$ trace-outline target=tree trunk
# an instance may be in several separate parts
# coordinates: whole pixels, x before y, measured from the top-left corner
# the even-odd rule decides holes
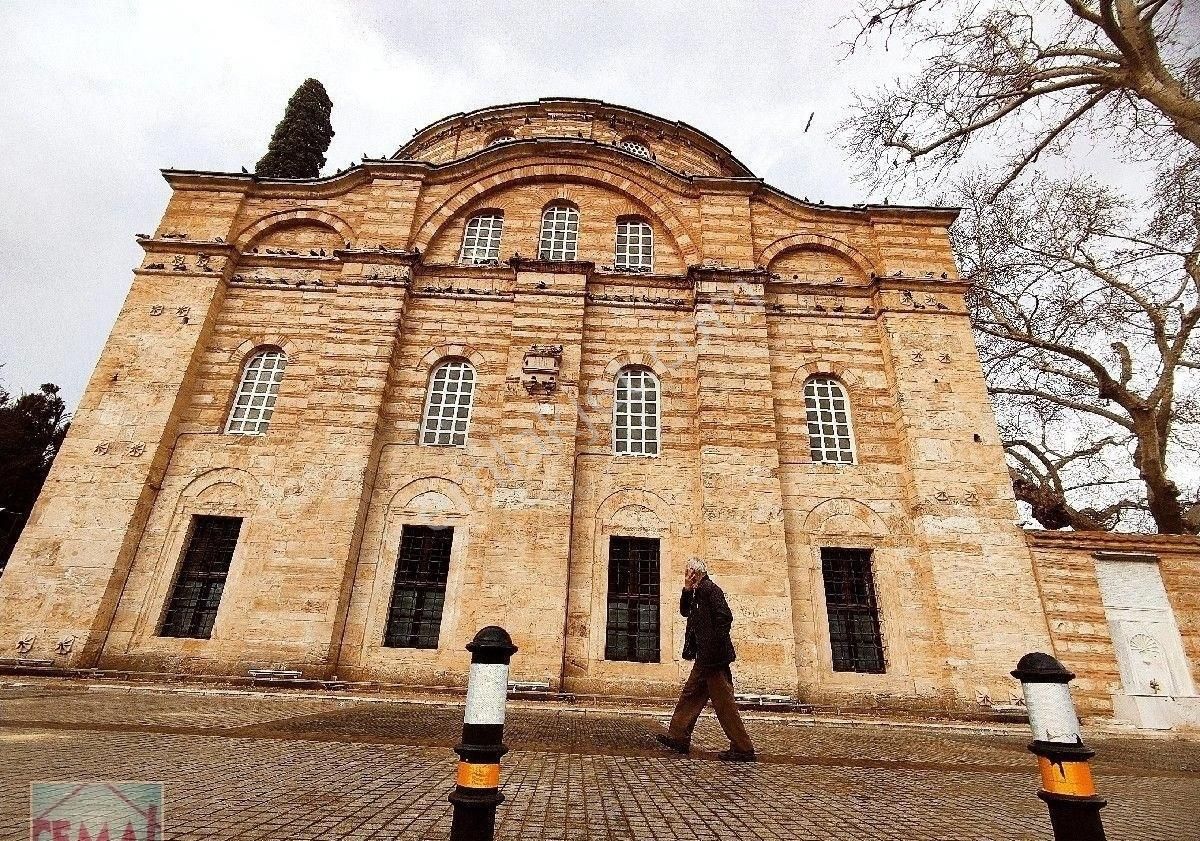
[[[1165,443],[1160,436],[1153,412],[1146,410],[1135,410],[1130,412],[1133,420],[1137,444],[1132,457],[1146,488],[1148,508],[1161,534],[1190,534],[1179,499],[1179,488],[1167,475],[1165,456]]]

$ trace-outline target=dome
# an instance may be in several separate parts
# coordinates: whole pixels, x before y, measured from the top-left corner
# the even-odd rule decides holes
[[[445,117],[420,130],[392,156],[392,160],[414,160],[441,165],[466,158],[496,146],[522,142],[569,141],[609,147],[682,175],[718,177],[754,177],[752,172],[734,156],[730,150],[709,135],[685,123],[667,120],[638,110],[590,99],[544,98],[537,101],[495,106]]]

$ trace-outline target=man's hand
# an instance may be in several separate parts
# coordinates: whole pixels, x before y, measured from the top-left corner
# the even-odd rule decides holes
[[[684,585],[684,590],[693,590],[701,578],[701,574],[699,571],[690,569],[685,572]]]

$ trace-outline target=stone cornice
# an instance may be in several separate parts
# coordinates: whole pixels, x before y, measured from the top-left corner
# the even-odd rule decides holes
[[[760,283],[764,283],[770,280],[771,276],[767,270],[761,267],[735,267],[704,265],[688,266],[688,277],[693,280],[712,279],[720,279],[745,280]]]
[[[947,277],[942,277],[936,274],[931,273],[921,276],[895,274],[888,276],[873,275],[871,279],[880,290],[915,290],[934,289],[946,291],[956,291],[964,293],[969,289],[969,283],[960,277],[946,273]]]
[[[420,252],[381,248],[372,249],[358,248],[338,249],[332,252],[336,258],[344,262],[414,266],[420,259]]]
[[[1074,532],[1025,530],[1025,539],[1030,546],[1037,548],[1062,548],[1096,552],[1139,553],[1151,553],[1163,551],[1200,553],[1200,536],[1155,534],[1151,535],[1108,532]]]
[[[960,208],[905,205],[858,204],[850,206],[832,205],[804,200],[788,193],[779,188],[763,182],[759,188],[763,198],[781,200],[795,207],[825,215],[860,221],[893,221],[911,224],[929,224],[948,228],[960,214]]]
[[[515,253],[507,262],[514,270],[539,273],[554,273],[590,275],[595,269],[596,263],[589,261],[556,261],[527,258]]]
[[[221,255],[231,257],[236,256],[237,252],[235,247],[222,239],[214,240],[193,240],[180,237],[150,237],[138,235],[135,239],[147,254],[152,253],[204,253],[212,255]]]

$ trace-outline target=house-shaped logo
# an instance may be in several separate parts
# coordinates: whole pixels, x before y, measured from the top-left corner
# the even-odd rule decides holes
[[[92,781],[88,782],[31,782],[30,841],[161,841],[163,826],[163,783]]]

